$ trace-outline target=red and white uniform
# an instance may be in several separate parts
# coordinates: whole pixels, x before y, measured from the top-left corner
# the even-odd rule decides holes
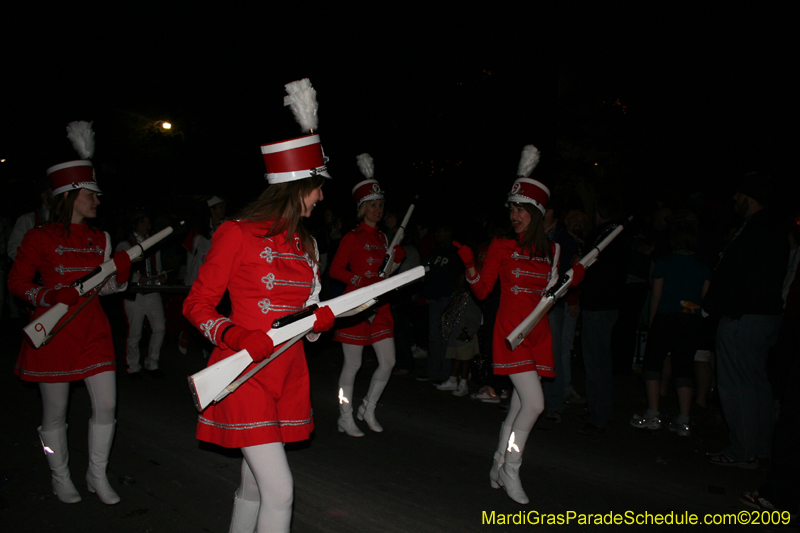
[[[223,223],[213,236],[212,246],[184,304],[184,314],[216,347],[209,358],[209,366],[236,353],[221,340],[222,332],[231,324],[267,332],[275,319],[298,311],[318,300],[320,285],[316,264],[301,247],[299,236],[287,239],[285,234],[267,238],[263,237],[271,226],[270,222],[253,222],[237,220]],[[231,448],[240,448],[275,442],[294,442],[307,439],[314,427],[310,398],[308,371],[302,343],[296,343],[218,404],[211,405],[199,416],[197,439]],[[221,316],[215,309],[227,288],[229,292],[232,308],[230,317]]]
[[[493,346],[494,374],[505,375],[533,371],[537,371],[540,376],[555,377],[551,334],[548,320],[541,320],[527,338],[513,352],[506,347],[504,338],[530,314],[541,299],[543,293],[557,281],[558,275],[557,267],[561,248],[553,243],[553,261],[543,257],[532,257],[520,247],[517,239],[497,238],[491,242],[481,269],[475,278],[467,279],[478,299],[488,297],[499,277],[501,290],[501,298],[493,333]]]
[[[58,225],[50,224],[30,230],[24,237],[9,277],[9,288],[14,295],[29,302],[36,307],[32,319],[38,318],[51,307],[43,302],[46,291],[69,287],[73,281],[90,273],[99,265],[110,258],[111,248],[108,234],[84,224],[71,224],[68,238]],[[14,371],[25,381],[55,383],[81,380],[99,373],[116,370],[115,357],[110,326],[99,300],[95,298],[85,307],[47,344],[36,349],[24,341]],[[106,294],[123,290],[127,284],[118,286],[113,277],[100,292]],[[77,304],[68,310],[68,317],[85,301],[82,297]],[[41,274],[43,285],[33,283],[37,271]]]
[[[388,248],[388,238],[376,227],[374,228],[362,222],[357,227],[345,235],[341,240],[335,256],[330,267],[330,276],[347,284],[346,293],[382,280],[377,274]],[[336,330],[332,340],[348,344],[366,346],[388,338],[393,338],[393,320],[388,303],[378,308],[374,320],[370,321],[366,319],[352,326]]]

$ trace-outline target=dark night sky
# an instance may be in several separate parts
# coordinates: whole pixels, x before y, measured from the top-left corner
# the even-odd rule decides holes
[[[348,206],[350,188],[359,179],[354,156],[365,151],[373,155],[381,184],[402,201],[421,191],[426,207],[500,205],[514,177],[520,151],[525,144],[537,144],[544,157],[534,176],[556,188],[565,168],[584,176],[599,190],[616,188],[645,203],[662,187],[686,193],[690,188],[724,197],[745,170],[762,167],[776,174],[796,197],[793,160],[798,141],[796,129],[797,106],[787,72],[797,66],[797,39],[790,26],[797,14],[753,6],[722,12],[703,7],[681,10],[661,3],[630,9],[539,7],[532,3],[524,9],[449,10],[403,4],[380,16],[371,11],[320,13],[305,5],[301,17],[262,6],[245,11],[165,9],[107,12],[17,13],[2,20],[5,105],[2,110],[2,175],[24,196],[24,183],[42,176],[47,166],[73,157],[63,129],[70,120],[93,120],[97,138],[96,167],[109,204],[119,206],[159,196],[221,194],[240,204],[264,188],[260,144],[301,134],[288,109],[283,107],[284,83],[308,76],[318,92],[321,135],[334,180],[325,190],[329,202]],[[147,128],[157,120],[172,120],[181,134],[166,138]],[[21,211],[22,199],[4,198],[10,211]],[[570,160],[562,147],[579,146]]]

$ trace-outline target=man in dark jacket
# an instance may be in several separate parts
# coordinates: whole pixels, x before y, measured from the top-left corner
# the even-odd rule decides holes
[[[612,415],[612,383],[613,379],[611,345],[611,333],[618,316],[631,253],[631,240],[628,233],[624,231],[604,249],[593,266],[586,271],[586,276],[581,286],[580,305],[583,318],[581,335],[585,372],[586,399],[589,415],[587,423],[578,431],[583,434],[592,435],[602,433],[606,430]],[[606,232],[618,224],[622,215],[620,201],[615,196],[599,196],[596,203],[596,228],[586,241],[587,246],[594,246],[606,236]]]
[[[766,361],[769,349],[777,340],[783,308],[782,290],[788,259],[788,240],[784,225],[772,203],[774,194],[771,177],[761,173],[749,173],[742,179],[733,198],[736,211],[746,218],[724,250],[714,271],[710,288],[703,305],[707,312],[720,318],[716,340],[719,396],[729,431],[730,444],[721,453],[709,454],[708,460],[713,464],[753,469],[758,467],[758,456],[769,456],[773,424],[773,399],[766,369]]]
[[[438,385],[448,380],[450,373],[450,360],[446,359],[447,343],[441,333],[441,318],[446,306],[447,302],[455,287],[457,277],[463,275],[464,265],[457,253],[457,249],[452,243],[452,229],[447,224],[440,224],[436,231],[436,238],[437,246],[432,250],[427,263],[428,270],[425,277],[425,284],[422,291],[423,296],[427,299],[429,311],[429,338],[427,376],[418,376],[416,380],[421,381],[433,380],[434,384]]]

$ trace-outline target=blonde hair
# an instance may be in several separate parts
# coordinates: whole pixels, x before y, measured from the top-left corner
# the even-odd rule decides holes
[[[382,198],[378,198],[370,200],[365,200],[358,206],[357,215],[357,220],[361,223],[366,215],[366,211],[369,203],[376,201],[383,201],[385,204],[385,200]]]

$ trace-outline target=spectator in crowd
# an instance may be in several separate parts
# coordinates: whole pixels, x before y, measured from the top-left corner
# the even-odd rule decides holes
[[[472,359],[479,351],[477,332],[481,324],[481,310],[475,302],[466,286],[465,278],[459,278],[455,289],[448,300],[443,313],[440,332],[447,342],[446,358],[451,361],[450,378],[436,388],[440,390],[451,391],[456,396],[465,396],[468,392],[468,381]]]
[[[597,435],[606,432],[612,416],[613,373],[611,347],[611,334],[617,319],[627,277],[627,270],[632,242],[624,230],[602,252],[593,266],[587,270],[586,277],[581,288],[580,303],[582,315],[582,326],[581,337],[586,379],[586,400],[589,413],[587,422],[578,432],[587,435]],[[609,231],[619,223],[622,215],[622,208],[618,198],[611,195],[601,195],[595,203],[595,216],[596,228],[586,241],[593,246],[599,243]]]
[[[436,247],[431,251],[427,265],[429,269],[425,277],[425,283],[422,293],[428,303],[428,311],[429,315],[427,375],[418,376],[416,380],[423,381],[433,380],[434,385],[439,385],[448,380],[450,375],[450,361],[446,358],[447,346],[446,341],[441,334],[441,320],[448,300],[456,284],[456,279],[461,272],[463,266],[458,256],[457,249],[452,243],[452,229],[448,223],[440,223],[435,231]]]
[[[710,285],[711,271],[695,254],[698,233],[696,216],[691,211],[681,211],[670,220],[670,246],[673,251],[660,257],[656,262],[653,278],[650,305],[650,325],[643,365],[648,407],[644,415],[634,415],[630,422],[633,427],[653,430],[661,428],[659,405],[661,382],[661,371],[666,357],[670,354],[672,374],[677,389],[680,413],[676,419],[669,425],[669,429],[684,437],[690,437],[689,419],[692,399],[694,358],[701,341],[703,321],[700,311],[702,300]]]
[[[579,310],[577,287],[557,301],[548,314],[553,343],[555,374],[555,378],[542,380],[545,399],[545,420],[556,423],[560,422],[565,401],[577,404],[586,403],[572,387],[571,378],[572,349]],[[571,268],[573,263],[580,260],[580,245],[564,225],[559,222],[554,209],[548,209],[545,216],[548,238],[553,242],[558,243],[561,248],[559,267],[560,274],[566,272]],[[582,220],[579,214],[573,212],[571,221],[575,230],[577,221]]]
[[[789,255],[785,226],[773,204],[775,195],[772,178],[764,173],[752,172],[745,175],[739,183],[733,198],[735,211],[745,219],[722,253],[714,270],[711,285],[703,306],[707,312],[720,317],[716,336],[717,380],[720,401],[729,430],[729,444],[721,451],[709,454],[708,461],[716,465],[753,469],[758,467],[758,458],[770,456],[774,413],[772,393],[766,370],[766,362],[769,349],[777,341],[783,309],[782,291]]]

